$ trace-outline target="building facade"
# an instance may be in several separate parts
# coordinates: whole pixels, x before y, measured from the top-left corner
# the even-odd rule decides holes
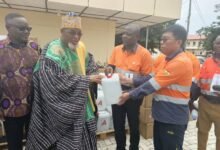
[[[186,50],[187,50],[198,56],[205,56],[207,55],[207,51],[203,48],[204,39],[205,41],[206,37],[202,35],[201,36],[199,35],[189,35],[187,38],[186,46]]]
[[[102,62],[106,62],[115,44],[115,34],[123,32],[123,27],[128,24],[133,23],[139,24],[141,27],[145,27],[173,20],[179,19],[181,10],[181,0],[133,0],[0,0],[0,35],[4,35],[7,33],[4,24],[4,16],[8,13],[13,12],[17,12],[25,16],[28,20],[33,29],[31,33],[31,37],[36,38],[42,47],[47,43],[55,38],[59,38],[60,34],[61,15],[63,15],[70,11],[72,11],[82,17],[82,27],[83,33],[82,40],[85,44],[88,50],[89,51],[94,54],[96,60]]]

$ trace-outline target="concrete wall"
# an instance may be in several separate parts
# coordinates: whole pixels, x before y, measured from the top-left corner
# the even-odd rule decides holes
[[[77,6],[88,6],[91,8],[98,8],[108,10],[115,10],[129,13],[133,13],[145,15],[153,15],[157,17],[163,17],[168,18],[177,19],[180,17],[181,7],[182,0],[64,0],[66,1],[60,0],[48,0],[48,2],[53,3],[65,3],[69,5],[72,5],[72,7]]]
[[[112,50],[114,46],[115,36],[115,22],[106,20],[96,19],[86,18],[82,18],[82,27],[83,33],[82,40],[85,44],[87,48],[90,52],[94,54],[96,61],[98,61],[105,62],[109,56],[111,51]],[[31,33],[31,37],[33,37],[37,38],[40,45],[43,46],[48,42],[60,36],[60,31],[61,17],[53,14],[44,13],[31,11],[27,11],[11,9],[0,8],[0,35],[5,34],[7,34],[6,29],[5,31],[4,16],[8,13],[13,12],[17,12],[25,16],[28,20],[30,25],[33,28]]]
[[[181,12],[181,8],[182,0],[156,0],[154,16],[169,18],[177,19],[180,18]]]

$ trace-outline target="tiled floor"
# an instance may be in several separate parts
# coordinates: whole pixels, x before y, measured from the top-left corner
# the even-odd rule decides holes
[[[197,150],[197,134],[196,121],[190,121],[188,125],[187,132],[186,130],[184,141],[184,147],[183,145],[184,150]],[[115,150],[116,144],[113,136],[110,136],[110,137],[104,140],[98,140],[98,150]],[[153,142],[152,139],[145,140],[142,136],[141,138],[139,148],[139,150],[154,150],[153,146]],[[216,137],[215,139],[215,137],[213,128],[212,128],[209,135],[208,146],[207,150],[215,150]],[[129,145],[129,135],[127,135],[127,148]]]
[[[196,121],[190,121],[188,125],[187,131],[186,131],[184,140],[184,144],[183,146],[184,150],[197,150],[197,134]],[[115,150],[116,146],[115,141],[113,136],[111,136],[104,140],[102,140],[98,139],[98,144],[97,142],[98,148],[98,150]],[[153,146],[153,142],[152,139],[149,139],[145,140],[142,136],[141,138],[139,148],[139,150],[154,150]],[[212,128],[209,135],[208,144],[207,150],[216,150],[215,146],[216,140],[214,133],[214,128]],[[129,142],[129,135],[127,135],[127,148],[128,150]]]

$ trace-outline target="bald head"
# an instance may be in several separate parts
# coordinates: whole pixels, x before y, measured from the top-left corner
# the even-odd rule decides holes
[[[6,28],[8,32],[8,35],[10,39],[12,42],[21,43],[26,43],[30,34],[31,29],[32,29],[29,25],[25,17],[24,16],[17,13],[10,13],[5,16],[5,22]]]
[[[122,34],[122,38],[123,44],[126,48],[131,49],[136,45],[140,37],[140,31],[141,29],[139,25],[135,24],[130,24],[126,26],[125,25],[123,36]]]
[[[126,26],[125,26],[124,30],[125,28],[125,32],[127,32],[133,35],[139,36],[140,35],[140,31],[141,29],[139,25],[135,24],[130,24]]]
[[[5,23],[6,25],[13,24],[11,23],[15,21],[13,20],[16,20],[18,18],[26,18],[22,15],[17,13],[10,13],[6,15],[5,18]]]

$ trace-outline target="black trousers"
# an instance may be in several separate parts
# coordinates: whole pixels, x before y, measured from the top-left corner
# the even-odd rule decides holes
[[[113,121],[113,123],[115,131],[115,138],[117,146],[117,150],[125,150],[126,144],[125,121],[126,115],[127,115],[129,127],[130,129],[130,145],[129,149],[132,150],[139,150],[140,133],[139,132],[139,111],[142,100],[135,100],[129,99],[125,104],[121,106],[117,105],[112,105]]]
[[[155,150],[180,150],[184,149],[182,148],[184,137],[185,131],[187,127],[187,125],[179,125],[163,123],[156,121],[154,121],[154,133],[153,137],[154,145]]]
[[[8,143],[8,150],[22,150],[22,139],[27,136],[26,135],[28,127],[30,115],[29,114],[22,117],[5,117],[4,126],[6,134],[6,138]],[[25,134],[24,131],[24,127],[25,129]]]

